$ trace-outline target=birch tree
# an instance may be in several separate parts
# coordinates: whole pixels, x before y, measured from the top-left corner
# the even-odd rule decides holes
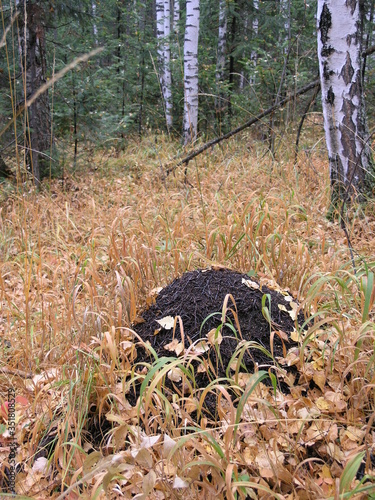
[[[253,33],[252,34],[253,38],[257,38],[258,37],[259,25],[258,13],[259,9],[259,2],[258,0],[254,0],[253,2],[254,16],[252,22],[252,29]],[[252,49],[251,54],[251,60],[253,64],[254,70],[253,74],[251,75],[250,82],[251,85],[255,85],[256,65],[257,67],[258,54],[257,50]]]
[[[92,8],[93,26],[93,30],[94,42],[97,47],[98,45],[98,31],[96,21],[96,2],[94,1],[92,1]]]
[[[173,5],[173,29],[175,33],[178,33],[178,25],[180,18],[180,4],[179,0],[174,0]]]
[[[163,97],[166,121],[167,128],[169,133],[172,126],[173,119],[172,110],[171,72],[170,61],[171,50],[170,49],[170,32],[171,28],[170,13],[170,0],[156,0],[156,18],[157,22],[158,56],[159,78]]]
[[[171,49],[170,45],[171,31],[171,19],[170,4],[171,0],[164,0],[164,96],[166,112],[166,120],[168,132],[171,130],[173,124],[172,103],[172,93],[171,62]]]
[[[322,94],[322,102],[325,134],[329,160],[332,206],[336,205],[338,201],[345,201],[348,197],[352,198],[356,193],[361,198],[365,195],[369,195],[374,185],[374,168],[369,144],[366,122],[362,75],[362,48],[360,0],[318,0],[318,11],[317,15],[318,31],[318,53]]]
[[[199,0],[186,0],[186,21],[184,45],[184,109],[183,132],[184,145],[195,140],[197,134],[198,114],[198,45],[199,31],[200,9],[200,4]]]
[[[216,96],[215,103],[216,113],[220,112],[223,106],[223,102],[222,102],[224,95],[222,87],[223,86],[226,55],[226,47],[227,25],[227,0],[220,0],[219,5],[219,28],[218,33],[217,56],[216,72],[215,76],[216,80]]]

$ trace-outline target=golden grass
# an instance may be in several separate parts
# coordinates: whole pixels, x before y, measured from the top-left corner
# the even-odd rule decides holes
[[[3,199],[0,216],[1,308],[0,337],[12,342],[10,350],[1,344],[0,403],[6,400],[9,386],[28,400],[17,404],[19,459],[25,468],[17,474],[17,491],[35,498],[78,498],[102,498],[107,488],[109,497],[144,495],[137,498],[314,498],[341,498],[355,486],[351,459],[366,450],[368,466],[373,439],[374,382],[374,291],[368,287],[375,245],[374,204],[350,213],[349,231],[354,249],[367,261],[368,271],[358,258],[359,275],[354,276],[346,240],[339,225],[326,220],[329,199],[328,163],[323,155],[302,153],[296,166],[289,160],[274,162],[249,135],[228,142],[190,163],[185,177],[183,168],[161,182],[161,164],[173,157],[179,147],[161,137],[130,142],[125,152],[97,152],[62,189],[59,181],[53,181],[40,193],[28,191]],[[130,328],[141,309],[151,302],[150,292],[188,270],[204,267],[217,264],[245,272],[252,270],[290,290],[314,316],[298,352],[289,352],[287,358],[298,366],[306,381],[305,387],[291,385],[290,396],[262,385],[263,372],[255,373],[252,380],[215,381],[204,392],[195,391],[191,360],[157,360],[153,367],[136,365],[137,341]],[[36,471],[33,458],[44,436],[55,438],[54,453],[48,465],[57,472]],[[187,392],[166,397],[163,382],[169,371],[177,368],[184,378]],[[196,422],[195,409],[202,416],[204,396],[211,391],[218,395],[219,418],[211,423],[208,415]],[[89,430],[106,422],[114,425],[96,452],[88,455],[92,445]],[[132,408],[126,396],[134,380],[143,381],[142,404]],[[309,380],[315,381],[315,389],[308,389]],[[72,489],[62,493],[61,484]]]

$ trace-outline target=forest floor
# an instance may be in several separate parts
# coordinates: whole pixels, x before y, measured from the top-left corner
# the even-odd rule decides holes
[[[105,498],[306,499],[375,498],[375,354],[374,350],[375,318],[375,202],[347,210],[347,228],[355,253],[355,271],[351,262],[348,243],[340,224],[326,219],[329,202],[328,162],[324,151],[305,147],[295,165],[285,136],[275,159],[248,132],[202,155],[164,179],[162,165],[174,157],[180,146],[161,137],[130,142],[125,151],[83,150],[76,172],[61,180],[45,181],[41,193],[4,185],[0,213],[0,483],[1,499],[15,487],[19,498]]]

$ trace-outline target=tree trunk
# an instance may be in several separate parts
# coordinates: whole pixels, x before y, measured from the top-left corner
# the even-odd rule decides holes
[[[173,124],[172,88],[171,65],[171,50],[170,45],[171,25],[170,0],[164,0],[164,69],[164,94],[166,113],[166,121],[168,133],[171,131]]]
[[[198,47],[199,29],[200,7],[199,0],[186,0],[186,22],[184,46],[184,111],[183,134],[184,145],[194,141],[197,135],[198,113]]]
[[[259,13],[259,1],[257,0],[253,0],[254,18],[253,16],[252,27],[252,37],[256,39],[258,37],[259,25],[259,21],[258,17]],[[256,50],[252,50],[251,53],[251,60],[253,64],[253,71],[250,77],[250,85],[254,86],[256,82],[256,70],[258,58],[258,53]]]
[[[173,5],[173,29],[174,33],[178,34],[178,26],[180,18],[180,5],[179,0],[174,0]]]
[[[156,0],[156,13],[157,29],[158,51],[158,63],[160,83],[162,91],[167,128],[168,132],[172,126],[173,117],[172,112],[171,72],[170,63],[170,30],[171,26],[170,21],[170,0]]]
[[[317,16],[318,30],[318,55],[319,61],[325,134],[329,158],[332,207],[357,195],[361,200],[365,196],[371,195],[374,184],[374,167],[368,140],[363,90],[362,71],[361,17],[360,4],[358,0],[318,0],[318,12]]]
[[[221,121],[220,118],[221,111],[224,107],[224,94],[223,89],[226,52],[227,21],[227,4],[226,0],[220,0],[219,5],[219,29],[218,34],[217,55],[216,72],[215,76],[216,82],[216,91],[215,106],[216,112],[219,122]]]
[[[95,46],[98,46],[98,31],[96,21],[96,2],[93,0],[92,3],[92,8],[93,26],[93,34]]]
[[[41,86],[45,84],[47,79],[46,72],[46,62],[45,41],[44,14],[43,8],[39,3],[33,2],[26,2],[26,20],[24,14],[23,7],[21,7],[20,39],[20,46],[21,64],[26,82],[26,92],[25,101],[33,95]],[[31,168],[34,178],[35,185],[39,186],[41,179],[49,174],[49,162],[43,153],[50,154],[53,141],[51,130],[51,115],[49,102],[48,91],[45,91],[32,103],[29,109],[30,141],[30,148]]]

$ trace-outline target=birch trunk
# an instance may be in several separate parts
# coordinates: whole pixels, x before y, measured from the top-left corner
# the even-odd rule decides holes
[[[361,13],[359,0],[318,0],[318,11],[317,15],[318,31],[318,55],[319,61],[325,134],[329,158],[332,206],[358,194],[360,199],[365,195],[370,195],[374,185],[374,168],[368,138],[363,90],[362,73]]]
[[[158,62],[159,78],[161,87],[163,93],[164,85],[164,0],[156,0],[156,26],[157,46]]]
[[[98,31],[96,21],[96,2],[94,1],[92,1],[92,7],[93,25],[93,33],[95,46],[98,46]]]
[[[167,129],[169,133],[172,123],[172,103],[171,80],[170,55],[171,54],[170,45],[170,30],[171,26],[170,19],[170,0],[156,0],[157,37],[158,41],[158,61],[159,75],[163,98]]]
[[[224,95],[223,88],[225,64],[226,52],[227,21],[227,5],[226,0],[220,0],[219,5],[219,29],[218,33],[217,56],[216,72],[215,76],[216,82],[216,96],[215,103],[216,113],[220,113],[223,107],[223,99]]]
[[[165,108],[167,129],[169,134],[173,124],[172,103],[172,92],[171,85],[172,87],[171,66],[171,50],[170,45],[171,25],[170,0],[164,0],[164,92]]]
[[[200,8],[199,0],[186,0],[186,22],[184,46],[184,110],[183,133],[184,145],[195,140],[197,135],[198,111],[198,46],[199,30]]]
[[[179,0],[174,0],[173,7],[173,27],[174,33],[178,33],[178,26],[180,18],[180,4]]]
[[[20,5],[20,37],[19,35],[21,65],[25,82],[24,90],[26,91],[25,100],[29,98],[41,87],[47,82],[46,63],[44,12],[43,7],[37,3],[27,2],[25,7]],[[32,103],[28,111],[29,115],[30,137],[30,148],[31,170],[33,174],[35,185],[38,187],[42,178],[48,175],[49,167],[49,162],[46,156],[50,154],[53,141],[51,129],[51,115],[49,102],[48,91],[45,91]]]
[[[258,37],[259,25],[258,15],[259,9],[259,2],[258,0],[254,0],[253,3],[254,13],[254,17],[252,23],[252,35],[253,39]],[[258,54],[256,50],[252,50],[251,53],[251,60],[253,64],[253,71],[250,77],[250,85],[254,86],[256,82],[256,70],[258,58]]]

